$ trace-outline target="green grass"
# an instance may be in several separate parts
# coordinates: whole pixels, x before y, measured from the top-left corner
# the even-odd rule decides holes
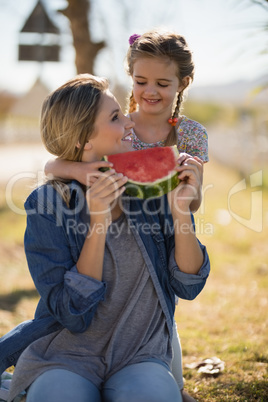
[[[268,201],[267,186],[262,186],[263,210],[259,211],[263,226],[262,231],[255,231],[245,226],[232,217],[228,216],[228,195],[232,187],[241,180],[239,173],[223,166],[212,160],[205,167],[205,178],[204,187],[210,186],[205,194],[203,204],[196,215],[198,236],[202,242],[206,244],[211,260],[211,274],[204,289],[194,301],[180,301],[175,314],[182,346],[184,366],[192,362],[215,356],[225,362],[225,370],[216,377],[199,374],[197,370],[184,367],[185,389],[194,397],[200,401],[267,401],[268,389],[268,250],[267,242],[268,234],[268,214],[264,207]],[[1,254],[0,271],[1,276],[0,293],[0,329],[1,335],[23,320],[32,318],[38,298],[28,271],[23,249],[23,237],[25,226],[25,216],[15,214],[7,207],[3,195],[0,199],[0,250]],[[230,204],[233,212],[249,220],[250,214],[251,193],[249,189],[234,195]],[[23,205],[22,201],[30,190],[28,186],[16,190],[13,196],[17,205]],[[266,170],[263,177],[267,177]]]

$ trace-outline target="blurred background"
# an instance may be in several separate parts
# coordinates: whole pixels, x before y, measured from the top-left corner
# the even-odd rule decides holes
[[[44,162],[51,156],[42,148],[39,132],[39,115],[42,102],[46,95],[77,73],[88,72],[108,77],[113,91],[124,109],[127,95],[131,88],[131,81],[125,72],[124,63],[130,34],[143,32],[154,27],[165,27],[184,35],[193,52],[196,68],[194,81],[190,87],[183,108],[183,114],[203,124],[208,130],[210,162],[205,166],[203,202],[196,216],[196,226],[199,237],[207,246],[212,260],[212,273],[204,292],[192,303],[180,303],[177,314],[185,362],[215,354],[226,362],[226,373],[216,382],[214,377],[201,383],[200,376],[186,371],[188,387],[201,400],[219,400],[217,389],[221,381],[229,392],[228,400],[267,400],[263,395],[267,396],[268,336],[268,244],[268,164],[268,0],[260,0],[85,0],[0,0],[0,276],[0,336],[21,321],[32,317],[38,297],[28,272],[23,249],[23,235],[26,225],[23,203],[32,188],[42,179]]]
[[[264,0],[170,0],[168,4],[161,0],[138,0],[134,2],[127,0],[69,0],[0,0],[0,30],[1,52],[0,75],[0,145],[19,143],[39,143],[38,122],[41,104],[46,94],[60,85],[78,72],[88,72],[108,77],[112,88],[124,109],[126,96],[131,86],[130,78],[125,73],[124,62],[129,36],[134,33],[141,33],[153,27],[162,26],[183,34],[193,52],[196,68],[195,79],[189,90],[184,113],[208,127],[210,136],[210,153],[225,163],[232,165],[244,175],[264,164],[267,158],[268,142],[267,106],[268,102],[268,2]],[[24,153],[9,166],[9,170],[1,169],[2,179],[22,169],[32,168],[32,163],[39,163],[40,158],[35,162]],[[7,146],[0,161],[4,167],[9,156]]]

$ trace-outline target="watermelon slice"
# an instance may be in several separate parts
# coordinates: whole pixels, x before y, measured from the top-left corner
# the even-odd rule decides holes
[[[126,184],[126,194],[142,199],[162,196],[175,188],[179,184],[178,173],[175,169],[177,165],[177,161],[179,154],[176,144],[175,146],[150,148],[141,150],[105,156],[104,159],[109,162],[113,163],[113,167],[117,173],[121,173],[128,177],[128,181]]]

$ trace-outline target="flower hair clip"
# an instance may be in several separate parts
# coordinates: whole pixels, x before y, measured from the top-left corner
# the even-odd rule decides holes
[[[129,39],[129,45],[132,46],[133,44],[141,35],[137,34],[134,34],[130,36]]]

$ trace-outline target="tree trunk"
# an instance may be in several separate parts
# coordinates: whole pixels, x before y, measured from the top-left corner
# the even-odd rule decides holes
[[[88,19],[90,8],[90,0],[68,0],[68,4],[67,8],[63,10],[58,10],[68,18],[70,22],[73,39],[73,43],[75,50],[76,54],[75,61],[77,72],[78,74],[83,73],[87,73],[94,74],[94,61],[98,52],[105,46],[105,42],[93,43],[91,39],[90,31],[89,26],[89,19]]]

